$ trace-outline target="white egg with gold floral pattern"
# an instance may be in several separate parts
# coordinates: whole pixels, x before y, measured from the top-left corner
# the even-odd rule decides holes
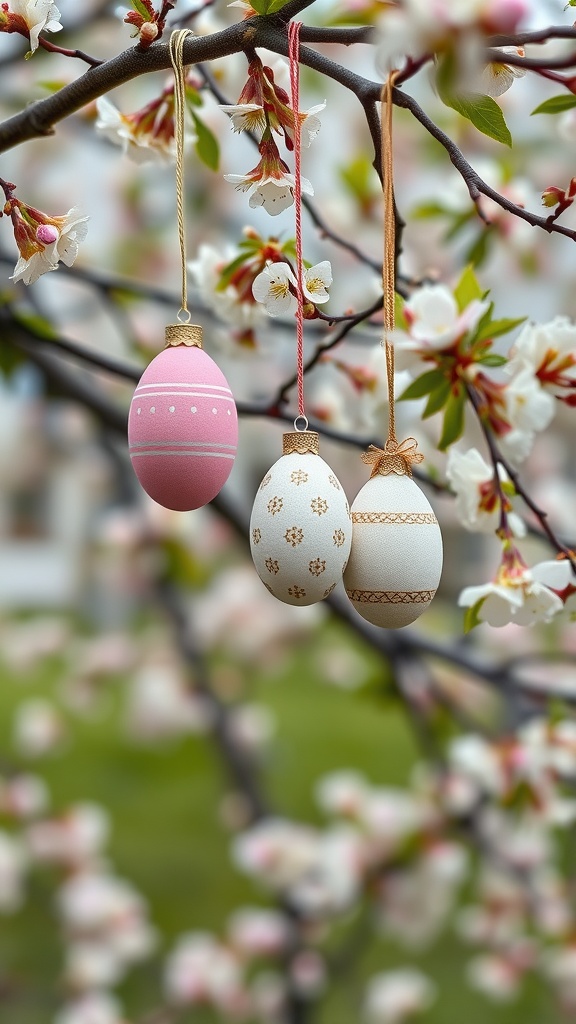
[[[350,509],[342,486],[330,467],[319,455],[318,435],[311,431],[295,431],[284,435],[283,445],[284,453],[262,480],[255,499],[250,525],[251,552],[255,567],[263,583],[276,598],[290,605],[310,605],[327,597],[341,579],[349,556],[352,537]]]

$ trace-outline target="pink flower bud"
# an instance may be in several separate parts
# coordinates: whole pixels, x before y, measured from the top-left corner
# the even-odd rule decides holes
[[[157,24],[153,22],[145,22],[140,29],[140,40],[142,44],[148,46],[157,38],[159,30]]]
[[[56,241],[59,237],[59,232],[55,226],[48,224],[40,224],[36,231],[36,237],[38,241],[44,244],[50,244]]]

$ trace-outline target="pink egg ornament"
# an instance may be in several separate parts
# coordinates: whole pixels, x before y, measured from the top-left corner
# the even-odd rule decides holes
[[[129,452],[134,470],[142,487],[152,499],[166,508],[178,511],[189,511],[205,505],[218,494],[231,472],[237,450],[238,432],[237,411],[231,390],[222,372],[201,346],[201,327],[178,324],[166,328],[167,347],[154,358],[144,372],[136,389],[130,407],[128,425]]]

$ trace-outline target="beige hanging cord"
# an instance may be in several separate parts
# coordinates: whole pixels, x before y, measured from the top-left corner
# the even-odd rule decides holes
[[[385,347],[389,406],[388,434],[384,449],[370,445],[368,452],[362,455],[362,460],[372,467],[372,475],[412,475],[412,464],[422,462],[424,457],[417,450],[417,441],[411,437],[399,443],[396,434],[394,382],[394,346],[392,340],[395,324],[395,255],[396,241],[394,197],[392,133],[393,111],[392,94],[398,71],[392,71],[383,87],[381,93],[381,158],[383,181],[384,221],[383,288],[383,343]]]
[[[193,33],[189,28],[173,31],[170,37],[169,46],[171,60],[174,72],[174,110],[176,157],[176,183],[177,217],[181,263],[181,307],[178,313],[179,322],[190,323],[191,315],[187,307],[187,280],[185,223],[184,208],[184,152],[186,93],[186,74],[183,56],[185,42]],[[180,319],[184,313],[185,319]]]

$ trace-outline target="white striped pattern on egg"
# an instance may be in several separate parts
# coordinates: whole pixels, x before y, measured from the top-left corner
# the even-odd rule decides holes
[[[409,476],[375,475],[362,487],[352,506],[353,538],[351,552],[344,579],[347,595],[360,615],[373,624],[386,628],[403,627],[418,618],[431,602],[438,587],[442,571],[443,551],[441,531],[431,505],[417,484]]]
[[[310,605],[327,597],[341,579],[350,551],[352,532],[349,506],[342,486],[327,463],[317,454],[284,454],[263,478],[255,499],[250,524],[251,553],[258,575],[267,588],[277,599],[292,605]]]

